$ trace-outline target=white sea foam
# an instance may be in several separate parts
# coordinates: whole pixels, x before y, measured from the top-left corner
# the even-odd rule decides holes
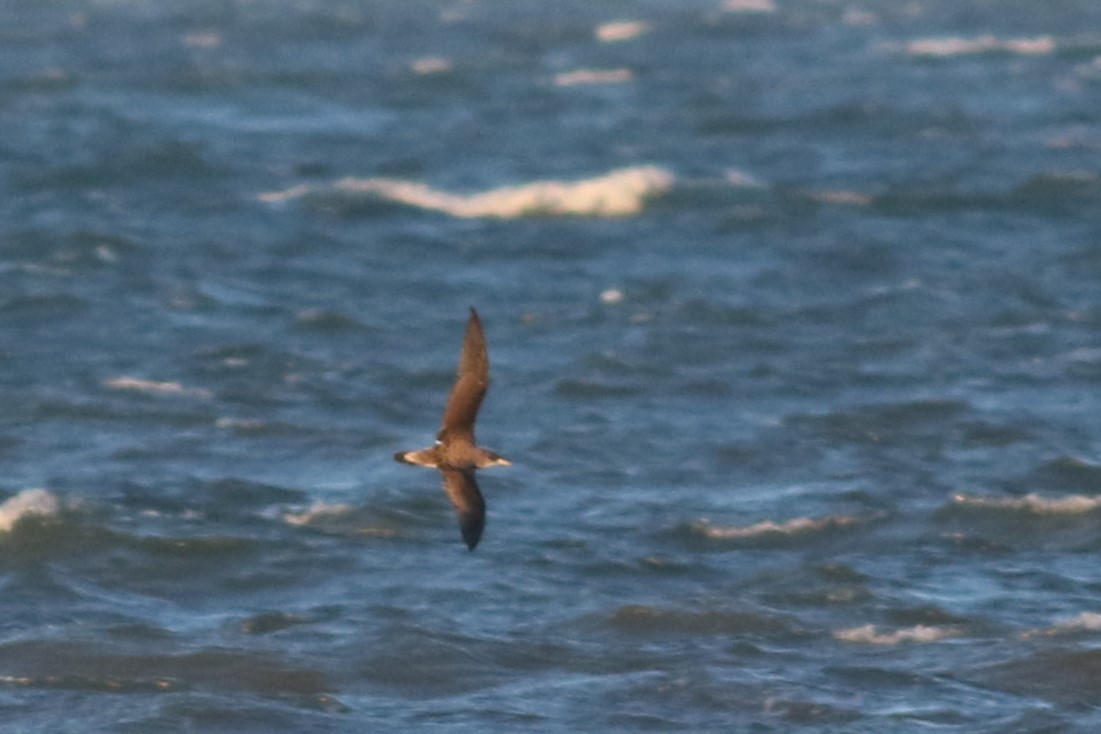
[[[991,35],[983,35],[971,38],[957,37],[941,37],[912,40],[904,45],[905,52],[911,56],[943,58],[997,52],[1024,55],[1040,55],[1052,53],[1055,49],[1055,40],[1049,36],[1042,36],[1031,38],[1001,39]]]
[[[429,75],[449,72],[453,70],[453,63],[450,59],[443,57],[425,57],[414,60],[410,67],[415,74],[422,75]]]
[[[301,512],[284,514],[284,520],[291,525],[302,526],[309,525],[319,520],[331,519],[349,514],[353,510],[350,505],[342,503],[329,503],[321,501],[316,501],[306,510]]]
[[[350,536],[382,537],[386,538],[395,537],[399,534],[397,528],[378,524],[370,524],[362,511],[348,504],[317,501],[306,510],[299,512],[287,512],[281,516],[288,525],[314,527],[323,531]]]
[[[8,532],[22,518],[30,516],[47,516],[56,515],[60,509],[60,504],[56,496],[48,490],[43,488],[24,489],[0,504],[0,532]]]
[[[638,166],[615,170],[597,177],[575,181],[545,180],[467,195],[441,191],[421,183],[391,178],[344,178],[332,184],[318,186],[302,184],[283,191],[262,193],[258,199],[271,204],[309,196],[338,194],[354,197],[375,198],[464,218],[518,218],[526,216],[576,216],[621,217],[639,214],[648,200],[666,193],[673,185],[675,178],[668,170],[655,166]]]
[[[1036,629],[1027,631],[1021,634],[1022,639],[1026,639],[1039,636],[1053,636],[1064,634],[1082,632],[1093,632],[1101,630],[1101,613],[1091,612],[1083,612],[1073,617],[1058,621],[1050,627]]]
[[[633,74],[630,69],[622,68],[614,69],[583,69],[557,74],[554,78],[554,85],[561,87],[568,87],[586,85],[597,85],[618,84],[628,82],[633,79]]]
[[[181,383],[173,381],[157,381],[125,376],[120,376],[104,380],[104,386],[115,390],[129,390],[151,394],[168,395],[178,395],[198,397],[211,397],[211,392],[204,388],[193,388],[185,387]]]
[[[1101,630],[1101,613],[1091,612],[1082,612],[1074,617],[1057,623],[1054,628],[1066,631],[1092,631]]]
[[[182,38],[183,45],[188,47],[195,48],[211,49],[221,47],[223,43],[223,37],[219,33],[212,31],[206,31],[204,32],[194,32],[185,34]]]
[[[947,638],[960,636],[963,632],[959,627],[945,626],[916,625],[912,627],[889,631],[881,631],[876,625],[868,624],[863,626],[838,630],[833,633],[834,638],[846,642],[881,645],[894,645],[902,643],[928,643]]]
[[[793,535],[808,532],[813,532],[849,526],[859,522],[858,518],[851,516],[838,516],[819,518],[798,518],[781,523],[768,520],[748,526],[735,526],[731,527],[715,526],[703,521],[697,527],[707,538],[718,539],[742,539],[773,535]]]
[[[726,12],[747,13],[771,13],[776,11],[777,7],[774,0],[726,0],[721,8]]]
[[[1033,492],[1021,497],[983,497],[960,494],[953,495],[952,500],[956,504],[971,507],[983,507],[999,509],[1023,510],[1039,514],[1085,514],[1101,508],[1101,496],[1072,495],[1056,498],[1045,498]]]
[[[603,42],[615,42],[633,39],[649,31],[649,26],[643,21],[615,21],[599,25],[594,32],[597,39]]]
[[[600,292],[600,301],[605,304],[611,305],[620,303],[624,300],[625,294],[621,289],[614,288],[610,288]]]
[[[849,190],[822,190],[810,193],[809,198],[820,203],[845,206],[866,206],[875,201],[871,195]]]
[[[735,187],[756,188],[767,188],[767,183],[750,174],[736,169],[729,169],[725,172],[724,177],[727,183]]]

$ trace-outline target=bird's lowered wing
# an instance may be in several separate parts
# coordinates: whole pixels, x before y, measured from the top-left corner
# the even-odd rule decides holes
[[[474,477],[474,470],[442,469],[444,489],[457,513],[462,536],[469,549],[473,550],[479,542],[485,523],[485,504]]]

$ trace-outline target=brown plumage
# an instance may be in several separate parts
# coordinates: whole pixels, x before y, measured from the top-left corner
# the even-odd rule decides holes
[[[471,308],[459,363],[457,380],[452,387],[435,445],[427,449],[395,453],[394,458],[400,462],[438,469],[442,473],[444,489],[458,515],[462,537],[472,551],[479,542],[485,523],[485,504],[475,479],[476,469],[511,464],[505,458],[476,445],[474,430],[475,419],[489,385],[489,363],[485,335],[477,312]]]

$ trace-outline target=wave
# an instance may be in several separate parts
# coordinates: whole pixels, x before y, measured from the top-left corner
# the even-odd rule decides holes
[[[594,34],[600,42],[618,42],[633,39],[650,31],[650,26],[642,21],[611,21],[597,27]]]
[[[158,381],[126,376],[120,376],[107,379],[102,383],[105,387],[116,390],[125,390],[158,395],[173,395],[199,397],[211,397],[212,392],[204,388],[193,388],[185,387],[181,383],[173,381]]]
[[[1053,636],[1083,632],[1095,632],[1101,630],[1101,613],[1091,612],[1083,612],[1073,617],[1058,621],[1050,627],[1034,629],[1021,633],[1021,639],[1044,636]]]
[[[724,540],[735,539],[750,539],[780,536],[784,537],[829,531],[852,526],[860,523],[861,519],[854,516],[835,516],[820,518],[798,518],[781,523],[767,520],[748,526],[736,526],[728,527],[711,525],[706,519],[693,525],[693,530],[707,538]]]
[[[196,688],[214,691],[252,692],[264,695],[299,696],[328,700],[329,676],[321,669],[297,664],[275,653],[225,649],[159,652],[152,654],[128,654],[117,649],[86,642],[42,639],[38,640],[17,640],[0,645],[3,662],[0,666],[0,686],[122,693],[174,692]]]
[[[630,69],[624,68],[617,68],[613,69],[581,69],[569,72],[558,73],[554,78],[554,86],[565,87],[588,85],[618,84],[631,81],[634,77]]]
[[[425,76],[423,75],[445,74],[454,71],[454,65],[450,58],[433,56],[420,58],[413,61],[410,67],[414,74]]]
[[[1077,515],[1090,513],[1101,507],[1101,496],[1072,495],[1054,498],[1043,497],[1034,492],[1020,497],[986,497],[957,494],[952,496],[952,502],[957,506],[972,508],[987,508],[1011,511],[1023,511],[1035,514],[1066,515]]]
[[[817,203],[840,206],[869,206],[876,200],[872,195],[848,189],[827,189],[823,190],[811,191],[807,193],[808,198]]]
[[[425,184],[401,179],[381,178],[345,178],[330,184],[302,184],[285,190],[260,194],[258,200],[268,203],[279,203],[298,199],[336,196],[351,199],[379,200],[442,213],[459,218],[491,218],[510,219],[535,216],[568,216],[625,217],[640,213],[648,200],[663,195],[672,188],[675,178],[671,172],[658,166],[638,166],[614,170],[593,178],[571,181],[545,180],[514,186],[503,187],[473,194],[458,194],[435,189]]]
[[[308,435],[312,432],[306,427],[282,421],[266,421],[258,419],[249,419],[224,416],[216,419],[214,424],[217,428],[227,430],[241,436],[257,437],[264,436],[277,436]]]
[[[388,538],[398,536],[399,532],[396,527],[379,524],[377,518],[364,510],[345,503],[331,503],[318,500],[304,511],[283,513],[282,518],[288,525],[311,528],[326,533],[349,536],[364,536]]]
[[[300,526],[310,525],[323,520],[331,520],[349,515],[353,510],[352,506],[344,503],[329,503],[322,501],[316,501],[306,510],[299,512],[289,512],[282,515],[285,522],[291,525]]]
[[[1039,648],[1028,655],[1015,657],[968,673],[968,677],[989,688],[1032,699],[1040,699],[1054,703],[1068,710],[1072,708],[1095,707],[1101,703],[1101,688],[1097,685],[1101,676],[1101,649],[1063,649],[1055,648]]]
[[[1019,486],[1064,493],[1079,492],[1091,496],[1101,484],[1101,465],[1087,459],[1072,455],[1061,455],[1042,464],[1014,483]]]
[[[710,609],[694,610],[656,607],[647,605],[631,604],[617,608],[608,621],[612,627],[622,632],[646,634],[736,634],[779,635],[796,634],[796,629],[790,620],[772,613],[767,614],[747,611]]]
[[[24,489],[0,504],[0,532],[10,532],[16,523],[29,516],[47,517],[59,515],[61,507],[58,498],[48,490],[43,488]]]
[[[881,631],[876,625],[869,624],[863,626],[838,630],[833,633],[834,638],[846,642],[880,645],[895,645],[903,643],[929,643],[952,637],[959,637],[963,632],[960,627],[950,626],[916,625],[891,631]]]
[[[724,12],[737,13],[773,13],[777,11],[775,0],[726,0],[723,4],[722,9]]]
[[[1056,46],[1054,39],[1049,36],[1040,36],[1032,38],[1003,39],[990,35],[983,35],[971,38],[957,37],[939,37],[912,40],[904,44],[903,49],[907,55],[917,57],[940,58],[997,53],[1004,53],[1020,55],[1041,55],[1053,53]]]

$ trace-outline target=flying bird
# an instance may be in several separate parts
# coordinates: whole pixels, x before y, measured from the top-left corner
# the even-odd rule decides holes
[[[435,445],[422,450],[398,452],[393,456],[398,462],[439,469],[443,478],[443,487],[458,516],[462,538],[472,551],[480,540],[485,525],[485,503],[475,479],[475,470],[495,466],[509,466],[510,462],[492,451],[476,446],[474,424],[478,411],[489,385],[489,363],[485,335],[477,312],[471,307],[459,362],[457,379],[451,390]]]

